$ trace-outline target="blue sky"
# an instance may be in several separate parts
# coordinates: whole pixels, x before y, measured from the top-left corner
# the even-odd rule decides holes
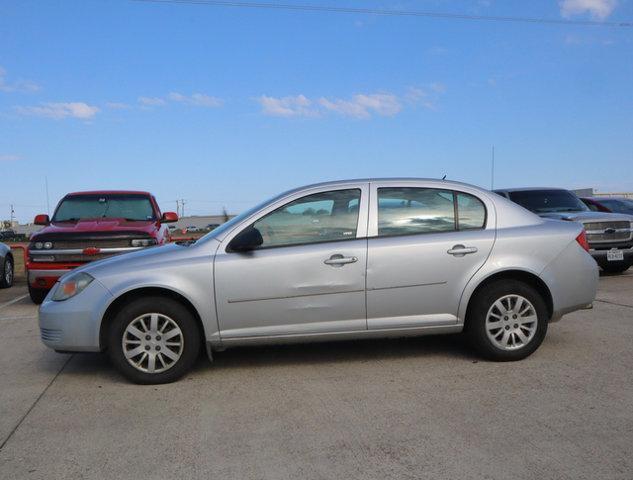
[[[155,193],[164,210],[175,210],[175,198],[186,198],[188,214],[219,213],[224,205],[232,214],[282,190],[322,180],[382,176],[443,177],[489,187],[491,146],[496,148],[496,187],[531,186],[595,187],[603,191],[633,191],[633,28],[590,27],[225,8],[197,5],[142,3],[124,0],[40,1],[0,1],[0,219],[8,218],[11,202],[21,222],[46,209],[44,178],[48,178],[51,208],[65,192],[101,188],[147,189]],[[285,0],[294,3],[576,20],[633,21],[632,0],[450,1],[436,0],[384,1],[370,0],[326,1]]]

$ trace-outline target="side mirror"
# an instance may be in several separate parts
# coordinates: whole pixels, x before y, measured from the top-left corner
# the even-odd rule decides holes
[[[166,212],[162,214],[161,222],[164,223],[172,223],[177,222],[179,218],[177,214],[173,212]]]
[[[239,233],[229,244],[229,250],[237,252],[245,252],[254,250],[263,244],[263,238],[259,230],[251,226]]]
[[[41,225],[46,226],[50,224],[50,219],[48,215],[46,214],[40,214],[35,216],[34,223],[36,225]]]

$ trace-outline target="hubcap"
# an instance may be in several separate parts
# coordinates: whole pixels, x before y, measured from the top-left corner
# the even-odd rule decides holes
[[[184,339],[181,329],[173,320],[165,315],[157,313],[147,313],[132,320],[128,325],[123,334],[122,343],[123,353],[129,364],[138,370],[147,373],[159,373],[167,370],[175,365],[182,355],[184,344]]]
[[[531,302],[524,297],[514,294],[502,297],[495,301],[488,311],[486,318],[485,326],[488,337],[496,347],[505,350],[516,350],[525,346],[531,341],[535,334],[537,329],[538,319],[535,309]]]

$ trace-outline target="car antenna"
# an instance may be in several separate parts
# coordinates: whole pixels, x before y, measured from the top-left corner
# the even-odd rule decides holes
[[[445,180],[447,175],[445,174],[442,178],[442,180]]]

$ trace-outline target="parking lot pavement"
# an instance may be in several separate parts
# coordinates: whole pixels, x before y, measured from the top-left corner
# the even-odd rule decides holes
[[[194,372],[178,383],[162,386],[134,386],[120,379],[102,355],[60,355],[49,351],[39,342],[35,307],[26,299],[0,309],[0,478],[200,478],[273,479],[337,478],[528,479],[633,479],[633,290],[633,274],[622,277],[602,277],[595,309],[577,312],[552,325],[542,348],[530,358],[513,364],[478,361],[456,336],[236,349],[217,354],[214,365],[202,360]]]

